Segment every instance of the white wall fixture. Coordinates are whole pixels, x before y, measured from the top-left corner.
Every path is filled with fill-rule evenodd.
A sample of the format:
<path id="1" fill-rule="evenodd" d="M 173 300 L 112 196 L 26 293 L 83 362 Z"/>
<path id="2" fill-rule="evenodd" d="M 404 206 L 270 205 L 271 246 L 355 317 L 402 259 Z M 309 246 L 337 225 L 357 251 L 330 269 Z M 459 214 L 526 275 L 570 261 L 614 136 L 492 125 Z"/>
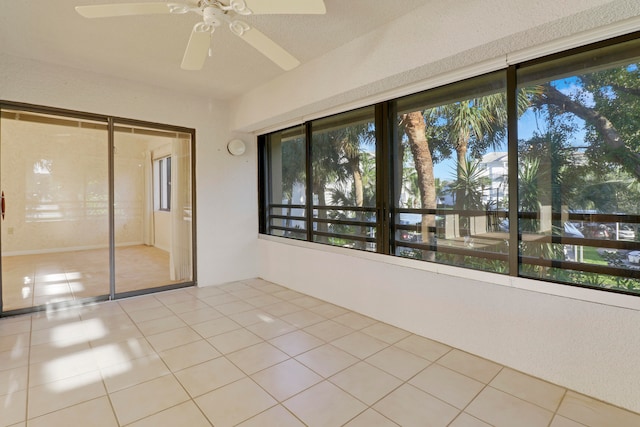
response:
<path id="1" fill-rule="evenodd" d="M 238 139 L 234 139 L 230 141 L 229 141 L 227 145 L 228 152 L 232 155 L 237 156 L 239 156 L 245 153 L 246 149 L 245 143 L 242 140 Z"/>

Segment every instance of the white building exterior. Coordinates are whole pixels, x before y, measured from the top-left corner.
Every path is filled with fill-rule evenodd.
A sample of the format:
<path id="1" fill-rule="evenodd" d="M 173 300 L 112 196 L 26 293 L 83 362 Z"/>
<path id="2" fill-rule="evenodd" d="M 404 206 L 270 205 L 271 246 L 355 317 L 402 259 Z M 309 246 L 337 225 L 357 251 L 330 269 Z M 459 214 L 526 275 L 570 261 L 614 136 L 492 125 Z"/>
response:
<path id="1" fill-rule="evenodd" d="M 489 177 L 491 181 L 491 185 L 483 190 L 483 204 L 488 204 L 493 208 L 502 207 L 508 195 L 508 184 L 507 180 L 508 168 L 508 152 L 491 152 L 484 155 L 479 163 L 483 176 Z"/>

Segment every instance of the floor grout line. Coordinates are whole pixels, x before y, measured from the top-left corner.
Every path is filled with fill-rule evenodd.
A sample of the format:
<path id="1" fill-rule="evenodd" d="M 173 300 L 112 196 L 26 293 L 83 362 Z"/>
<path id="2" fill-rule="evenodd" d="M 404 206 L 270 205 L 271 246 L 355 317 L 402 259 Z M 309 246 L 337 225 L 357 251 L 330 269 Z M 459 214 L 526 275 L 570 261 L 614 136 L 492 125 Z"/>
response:
<path id="1" fill-rule="evenodd" d="M 296 292 L 294 291 L 283 291 L 263 292 L 264 295 L 256 295 L 250 296 L 252 292 L 245 292 L 246 297 L 215 305 L 209 304 L 215 302 L 215 296 L 199 290 L 208 288 L 186 288 L 159 294 L 154 294 L 138 297 L 142 307 L 136 305 L 135 298 L 103 303 L 102 307 L 106 307 L 106 304 L 113 304 L 121 310 L 108 316 L 97 315 L 95 318 L 105 319 L 110 317 L 123 315 L 124 321 L 119 318 L 115 324 L 127 324 L 133 326 L 139 336 L 135 339 L 141 339 L 147 343 L 152 352 L 151 354 L 157 357 L 174 382 L 177 382 L 181 390 L 187 396 L 187 400 L 167 406 L 151 414 L 146 414 L 141 420 L 150 417 L 188 402 L 192 402 L 197 407 L 198 411 L 209 423 L 214 422 L 207 417 L 207 413 L 196 403 L 196 399 L 207 394 L 243 380 L 247 379 L 274 400 L 276 404 L 246 418 L 243 422 L 259 416 L 277 406 L 281 406 L 294 417 L 302 422 L 302 418 L 283 404 L 289 400 L 299 396 L 322 383 L 330 384 L 364 405 L 364 409 L 350 418 L 346 423 L 359 417 L 369 410 L 374 411 L 381 416 L 394 422 L 398 422 L 384 413 L 378 411 L 373 407 L 403 387 L 410 386 L 455 409 L 458 413 L 450 422 L 452 423 L 464 413 L 477 419 L 475 415 L 465 413 L 466 409 L 486 390 L 490 388 L 550 413 L 551 417 L 547 425 L 552 423 L 568 393 L 567 389 L 518 371 L 513 370 L 517 373 L 556 387 L 560 387 L 563 391 L 562 395 L 555 405 L 555 409 L 551 410 L 536 403 L 518 396 L 513 393 L 491 385 L 501 373 L 505 371 L 505 366 L 492 361 L 488 361 L 500 367 L 486 382 L 477 379 L 455 369 L 438 363 L 455 350 L 464 355 L 468 355 L 481 360 L 488 360 L 446 345 L 448 349 L 440 355 L 433 361 L 413 352 L 397 346 L 400 342 L 413 336 L 420 337 L 407 331 L 407 335 L 389 342 L 379 338 L 374 334 L 370 334 L 362 331 L 371 326 L 388 324 L 372 319 L 374 323 L 355 328 L 346 334 L 326 339 L 311 334 L 304 329 L 328 321 L 332 321 L 341 327 L 349 327 L 333 319 L 346 315 L 350 315 L 342 319 L 358 319 L 359 314 L 352 311 L 329 317 L 320 314 L 323 320 L 318 320 L 308 324 L 303 320 L 298 320 L 305 317 L 303 312 L 319 314 L 312 310 L 322 304 L 331 304 L 326 302 L 307 307 L 303 307 L 299 310 L 272 317 L 292 326 L 292 329 L 273 335 L 267 331 L 262 335 L 255 334 L 249 327 L 260 323 L 254 323 L 245 325 L 236 321 L 231 317 L 254 311 L 265 311 L 264 308 L 285 302 L 296 305 L 292 300 L 299 298 L 299 303 L 306 301 L 307 296 L 296 297 L 262 306 L 255 306 L 249 303 L 252 307 L 236 312 L 222 313 L 215 307 L 240 302 L 244 302 L 248 299 L 280 292 Z M 482 383 L 483 387 L 469 399 L 465 406 L 460 408 L 410 382 L 435 364 L 466 378 Z M 370 404 L 360 399 L 353 393 L 332 381 L 335 376 L 347 371 L 360 363 L 364 363 L 398 379 L 398 385 L 387 391 Z M 254 377 L 257 374 L 281 364 L 293 360 L 319 376 L 321 380 L 308 386 L 281 400 L 258 382 Z M 189 392 L 187 386 L 177 377 L 177 373 L 206 363 L 219 358 L 223 358 L 242 373 L 242 377 L 230 382 L 209 390 L 197 396 L 192 396 Z M 410 376 L 405 379 L 398 377 L 394 374 L 371 363 L 368 359 L 391 348 L 400 350 L 425 361 L 425 365 Z M 323 374 L 296 358 L 323 346 L 329 346 L 355 358 L 355 362 L 350 363 L 334 372 Z M 216 351 L 219 355 L 207 360 L 183 367 L 174 371 L 160 354 L 165 351 L 179 348 L 201 340 Z M 286 358 L 250 373 L 244 370 L 228 356 L 260 344 L 266 344 L 286 356 Z M 196 323 L 187 323 L 179 315 L 191 312 L 175 313 L 171 307 L 188 301 L 193 302 L 203 302 L 210 308 L 218 313 L 220 317 Z M 322 343 L 294 355 L 288 353 L 270 341 L 295 332 L 302 332 L 311 336 Z M 196 334 L 200 339 L 159 350 L 149 341 L 148 337 L 177 330 L 183 328 Z M 257 336 L 260 340 L 257 344 L 240 345 L 231 351 L 224 352 L 219 349 L 209 340 L 219 336 L 237 331 L 243 331 Z M 146 322 L 160 321 L 163 317 L 145 319 L 146 314 L 152 314 L 151 311 L 144 313 L 145 310 L 156 310 L 163 307 L 186 326 L 179 326 L 169 325 L 169 329 L 146 335 L 140 325 Z M 349 336 L 362 338 L 361 334 L 367 341 L 370 339 L 377 343 L 381 343 L 385 345 L 372 353 L 366 352 L 356 352 L 361 355 L 352 354 L 353 349 L 339 347 L 333 343 L 341 339 L 347 344 Z M 193 327 L 218 319 L 224 319 L 236 323 L 239 328 L 206 337 L 204 333 L 199 332 Z M 101 366 L 95 358 L 95 365 L 111 410 L 118 421 L 116 409 L 111 394 L 124 390 L 152 381 L 165 375 L 155 376 L 117 390 L 110 392 Z M 30 399 L 29 400 L 30 382 L 32 377 L 31 366 L 33 329 L 35 316 L 40 316 L 41 313 L 29 315 L 29 342 L 27 366 L 27 377 L 25 419 L 28 420 Z M 54 326 L 46 328 L 45 320 L 38 320 L 38 331 L 52 329 L 66 324 L 63 316 L 58 316 L 50 320 Z M 229 286 L 216 296 L 221 300 L 226 300 L 225 295 L 235 296 L 243 291 L 235 286 Z M 68 311 L 70 321 L 75 319 L 81 323 L 93 318 L 84 319 L 82 308 L 78 312 Z M 84 339 L 92 351 L 99 348 L 85 329 Z M 73 407 L 103 397 L 99 397 L 75 403 L 67 407 L 54 410 L 54 412 Z M 299 327 L 283 319 L 288 316 L 291 322 L 298 322 Z M 42 344 L 53 346 L 54 340 Z M 303 313 L 299 317 L 289 315 L 296 313 Z M 428 340 L 438 345 L 445 345 L 436 341 Z M 118 341 L 113 342 L 121 342 L 124 338 L 118 336 Z M 38 415 L 38 417 L 49 415 L 52 413 Z M 181 297 L 182 293 L 190 297 Z M 204 302 L 205 297 L 210 302 Z M 47 319 L 44 316 L 37 319 Z M 150 355 L 144 355 L 140 357 L 147 357 Z M 113 313 L 110 309 L 107 313 Z M 94 359 L 97 354 L 93 353 Z"/>

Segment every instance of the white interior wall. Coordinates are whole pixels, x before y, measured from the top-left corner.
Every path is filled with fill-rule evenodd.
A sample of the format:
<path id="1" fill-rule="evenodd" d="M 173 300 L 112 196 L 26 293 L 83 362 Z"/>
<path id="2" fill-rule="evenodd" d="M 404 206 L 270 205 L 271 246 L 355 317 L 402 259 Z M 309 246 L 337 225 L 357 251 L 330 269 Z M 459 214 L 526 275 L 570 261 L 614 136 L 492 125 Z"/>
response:
<path id="1" fill-rule="evenodd" d="M 421 261 L 397 260 L 388 256 L 362 253 L 352 250 L 300 243 L 294 244 L 286 239 L 264 237 L 258 240 L 260 277 L 350 309 L 549 381 L 640 413 L 640 367 L 637 362 L 640 351 L 640 298 L 616 295 L 611 302 L 629 306 L 625 307 L 576 299 L 568 286 L 550 285 L 568 292 L 568 296 L 553 295 L 542 292 L 549 284 L 452 267 L 430 265 Z M 595 299 L 602 293 L 604 301 L 613 296 L 600 291 L 580 289 Z"/>
<path id="2" fill-rule="evenodd" d="M 23 255 L 48 252 L 101 248 L 108 246 L 108 217 L 99 199 L 107 194 L 108 169 L 107 164 L 107 136 L 104 130 L 87 129 L 10 119 L 2 120 L 2 186 L 7 208 L 1 225 L 3 235 L 2 245 L 3 255 Z"/>
<path id="3" fill-rule="evenodd" d="M 153 214 L 154 220 L 153 224 L 154 236 L 154 246 L 163 250 L 169 252 L 171 247 L 171 212 L 156 210 L 156 205 L 159 205 L 159 201 L 154 201 L 154 209 Z M 157 141 L 152 148 L 152 159 L 155 160 L 171 155 L 171 144 L 163 141 Z M 154 190 L 154 197 L 157 196 Z"/>
<path id="4" fill-rule="evenodd" d="M 115 219 L 115 241 L 117 246 L 136 245 L 143 244 L 144 205 L 145 188 L 144 165 L 144 154 L 147 149 L 149 137 L 134 134 L 122 133 L 116 133 L 115 137 L 114 168 L 114 191 L 117 209 Z M 108 225 L 104 226 L 108 229 Z"/>
<path id="5" fill-rule="evenodd" d="M 198 281 L 200 285 L 216 284 L 257 275 L 256 258 L 257 205 L 255 148 L 250 147 L 244 156 L 231 157 L 226 150 L 227 141 L 235 137 L 247 138 L 246 134 L 229 132 L 227 105 L 204 97 L 191 96 L 156 87 L 11 56 L 0 53 L 0 100 L 27 103 L 187 127 L 196 129 L 196 195 Z"/>
<path id="6" fill-rule="evenodd" d="M 365 255 L 351 251 L 263 236 L 258 241 L 259 276 L 351 309 L 623 407 L 640 412 L 640 365 L 636 362 L 640 351 L 640 298 L 430 264 L 378 255 Z M 342 47 L 248 93 L 233 102 L 232 127 L 257 133 L 281 128 L 311 119 L 506 67 L 510 59 L 527 59 L 639 29 L 640 3 L 632 1 L 530 1 L 489 0 L 450 3 L 437 12 L 426 6 Z"/>
<path id="7" fill-rule="evenodd" d="M 170 237 L 171 238 L 169 231 L 171 230 L 171 213 L 164 211 L 153 211 L 154 221 L 154 246 L 165 251 L 169 252 L 171 247 Z"/>

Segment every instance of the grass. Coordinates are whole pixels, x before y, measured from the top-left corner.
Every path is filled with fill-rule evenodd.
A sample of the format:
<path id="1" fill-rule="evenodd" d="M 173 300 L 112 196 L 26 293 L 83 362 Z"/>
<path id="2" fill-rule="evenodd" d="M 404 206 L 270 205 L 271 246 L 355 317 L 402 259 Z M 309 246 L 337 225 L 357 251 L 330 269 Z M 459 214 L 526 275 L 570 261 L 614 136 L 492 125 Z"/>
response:
<path id="1" fill-rule="evenodd" d="M 586 263 L 600 265 L 607 265 L 607 261 L 597 252 L 597 248 L 593 247 L 584 247 L 584 262 Z"/>

